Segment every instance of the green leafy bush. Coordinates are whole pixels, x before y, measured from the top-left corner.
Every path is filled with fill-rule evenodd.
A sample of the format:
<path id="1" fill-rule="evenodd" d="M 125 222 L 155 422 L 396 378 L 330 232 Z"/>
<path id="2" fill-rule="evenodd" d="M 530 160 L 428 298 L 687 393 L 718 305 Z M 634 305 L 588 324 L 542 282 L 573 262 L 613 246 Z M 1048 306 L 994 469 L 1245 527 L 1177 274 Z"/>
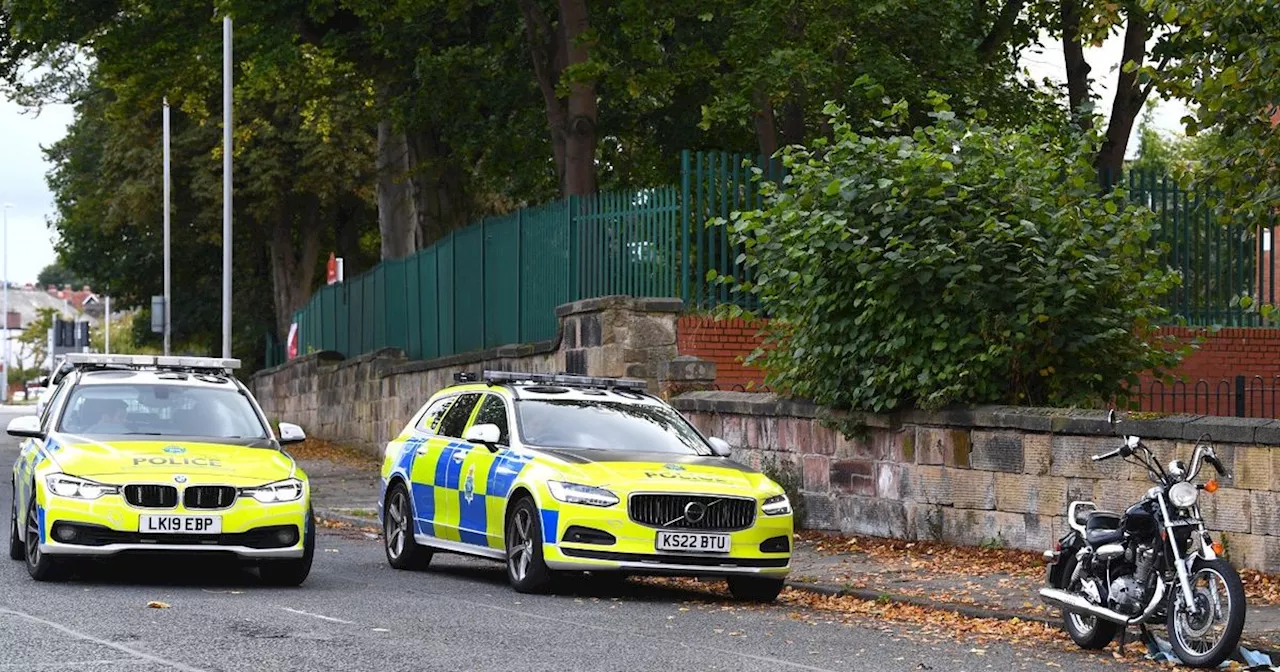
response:
<path id="1" fill-rule="evenodd" d="M 1142 371 L 1162 372 L 1178 362 L 1180 351 L 1151 330 L 1164 313 L 1157 300 L 1178 283 L 1178 277 L 1162 266 L 1151 239 L 1157 226 L 1149 212 L 1130 203 L 1122 192 L 1101 193 L 1092 164 L 1097 139 L 1071 136 L 1059 128 L 1033 127 L 1012 132 L 957 118 L 939 97 L 932 124 L 905 136 L 883 136 L 898 120 L 885 118 L 878 135 L 858 133 L 833 105 L 833 139 L 810 148 L 790 147 L 781 156 L 789 175 L 780 186 L 764 185 L 765 209 L 735 215 L 731 230 L 755 276 L 737 288 L 757 294 L 763 311 L 770 316 L 764 348 L 754 354 L 774 387 L 833 407 L 883 411 L 909 406 L 932 408 L 953 404 L 1085 405 L 1111 399 Z M 904 119 L 901 103 L 888 114 Z"/>

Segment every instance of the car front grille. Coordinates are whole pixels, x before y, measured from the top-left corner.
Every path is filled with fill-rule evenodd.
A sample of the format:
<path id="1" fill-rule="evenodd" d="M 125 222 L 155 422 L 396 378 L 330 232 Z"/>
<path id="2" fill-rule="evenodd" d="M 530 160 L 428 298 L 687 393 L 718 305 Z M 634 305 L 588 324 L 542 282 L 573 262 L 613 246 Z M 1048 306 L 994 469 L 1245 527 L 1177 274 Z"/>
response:
<path id="1" fill-rule="evenodd" d="M 237 489 L 230 486 L 218 486 L 191 486 L 186 488 L 183 494 L 184 507 L 188 509 L 219 509 L 229 507 L 234 503 L 237 496 Z"/>
<path id="2" fill-rule="evenodd" d="M 635 494 L 629 498 L 628 513 L 632 520 L 643 525 L 668 529 L 682 529 L 716 531 L 731 531 L 749 528 L 754 523 L 756 511 L 756 501 L 752 499 L 703 495 L 671 494 Z"/>
<path id="3" fill-rule="evenodd" d="M 134 484 L 124 486 L 124 495 L 127 502 L 132 506 L 147 508 L 173 508 L 177 506 L 178 500 L 178 493 L 176 487 L 166 485 Z"/>

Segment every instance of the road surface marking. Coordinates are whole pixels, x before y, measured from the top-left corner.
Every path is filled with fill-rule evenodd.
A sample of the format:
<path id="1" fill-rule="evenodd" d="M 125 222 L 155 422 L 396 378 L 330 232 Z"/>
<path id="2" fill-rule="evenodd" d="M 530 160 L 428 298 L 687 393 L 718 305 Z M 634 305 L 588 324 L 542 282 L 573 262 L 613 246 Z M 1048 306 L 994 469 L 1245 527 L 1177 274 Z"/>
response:
<path id="1" fill-rule="evenodd" d="M 337 618 L 309 612 L 294 609 L 286 607 L 282 607 L 283 610 L 292 613 L 337 623 L 351 625 L 355 625 L 355 623 L 353 622 Z"/>
<path id="2" fill-rule="evenodd" d="M 83 666 L 92 666 L 111 665 L 121 663 L 137 663 L 136 659 L 131 658 L 127 659 L 111 659 L 46 663 L 8 663 L 0 664 L 0 670 L 20 670 L 27 672 L 32 670 L 72 668 Z"/>
<path id="3" fill-rule="evenodd" d="M 439 597 L 489 609 L 518 615 L 559 624 L 617 634 L 629 635 L 679 645 L 693 649 L 698 649 L 755 660 L 761 662 L 814 672 L 835 672 L 829 668 L 816 667 L 783 659 L 746 653 L 728 649 L 670 639 L 628 630 L 623 630 L 561 618 L 541 615 L 520 610 L 466 600 L 445 595 L 437 595 Z"/>
<path id="4" fill-rule="evenodd" d="M 22 612 L 5 608 L 0 608 L 0 614 L 8 614 L 41 624 L 77 638 L 107 647 L 147 661 L 167 666 L 183 672 L 210 672 L 207 670 L 191 666 L 133 649 L 124 645 L 101 639 L 48 620 Z"/>

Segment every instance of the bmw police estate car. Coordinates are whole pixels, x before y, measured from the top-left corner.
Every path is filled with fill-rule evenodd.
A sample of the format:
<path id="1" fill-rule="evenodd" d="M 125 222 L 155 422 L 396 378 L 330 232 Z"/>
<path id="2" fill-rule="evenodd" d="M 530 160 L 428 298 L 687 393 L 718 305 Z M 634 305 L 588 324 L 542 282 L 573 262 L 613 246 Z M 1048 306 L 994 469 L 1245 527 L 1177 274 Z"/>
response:
<path id="1" fill-rule="evenodd" d="M 388 562 L 400 570 L 426 567 L 435 551 L 455 552 L 504 561 L 511 585 L 521 593 L 545 590 L 556 573 L 574 571 L 598 573 L 713 576 L 726 577 L 733 596 L 743 600 L 770 601 L 777 597 L 789 569 L 793 528 L 790 504 L 782 488 L 763 475 L 728 458 L 728 444 L 716 438 L 706 439 L 669 405 L 645 392 L 644 381 L 486 371 L 482 382 L 462 373 L 458 384 L 434 395 L 386 448 L 379 510 Z"/>
<path id="2" fill-rule="evenodd" d="M 307 477 L 280 445 L 305 439 L 300 427 L 281 422 L 277 438 L 250 393 L 229 372 L 240 364 L 236 359 L 70 354 L 62 377 L 39 415 L 18 417 L 8 425 L 8 434 L 24 438 L 14 467 L 9 550 L 11 559 L 24 561 L 31 576 L 42 581 L 63 579 L 73 570 L 72 560 L 123 553 L 224 553 L 255 562 L 265 583 L 297 586 L 309 575 L 314 551 L 314 523 L 310 509 Z"/>

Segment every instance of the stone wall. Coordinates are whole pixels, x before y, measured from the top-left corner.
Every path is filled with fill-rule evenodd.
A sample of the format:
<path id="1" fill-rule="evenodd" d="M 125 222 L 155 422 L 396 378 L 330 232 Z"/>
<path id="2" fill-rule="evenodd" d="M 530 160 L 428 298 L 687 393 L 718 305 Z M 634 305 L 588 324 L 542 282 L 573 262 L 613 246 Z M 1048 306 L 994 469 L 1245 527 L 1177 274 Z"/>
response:
<path id="1" fill-rule="evenodd" d="M 566 304 L 556 310 L 559 322 L 558 336 L 550 341 L 502 347 L 430 360 L 409 361 L 401 350 L 387 349 L 347 359 L 334 352 L 312 353 L 255 374 L 248 385 L 270 419 L 300 424 L 311 436 L 361 447 L 379 454 L 386 442 L 395 437 L 425 401 L 437 391 L 453 383 L 454 373 L 499 370 L 548 373 L 561 372 L 614 377 L 628 376 L 648 379 L 652 391 L 689 388 L 684 378 L 715 374 L 693 365 L 677 366 L 675 321 L 682 307 L 680 300 L 603 297 Z"/>
<path id="2" fill-rule="evenodd" d="M 790 466 L 806 503 L 806 527 L 888 537 L 941 540 L 971 545 L 994 544 L 1033 550 L 1047 549 L 1064 532 L 1066 504 L 1075 499 L 1093 500 L 1103 509 L 1123 511 L 1151 486 L 1143 469 L 1117 460 L 1095 463 L 1089 457 L 1119 447 L 1103 412 L 995 407 L 927 413 L 916 411 L 893 415 L 833 415 L 807 403 L 779 400 L 772 395 L 735 392 L 691 392 L 672 401 L 705 435 L 722 437 L 734 447 L 737 457 L 758 467 Z M 1120 432 L 1140 435 L 1165 464 L 1176 456 L 1188 461 L 1197 437 L 1209 433 L 1230 474 L 1216 494 L 1200 496 L 1209 529 L 1221 533 L 1230 558 L 1241 566 L 1280 572 L 1280 420 L 1179 416 L 1121 422 Z M 831 428 L 837 424 L 852 431 L 853 439 Z"/>

